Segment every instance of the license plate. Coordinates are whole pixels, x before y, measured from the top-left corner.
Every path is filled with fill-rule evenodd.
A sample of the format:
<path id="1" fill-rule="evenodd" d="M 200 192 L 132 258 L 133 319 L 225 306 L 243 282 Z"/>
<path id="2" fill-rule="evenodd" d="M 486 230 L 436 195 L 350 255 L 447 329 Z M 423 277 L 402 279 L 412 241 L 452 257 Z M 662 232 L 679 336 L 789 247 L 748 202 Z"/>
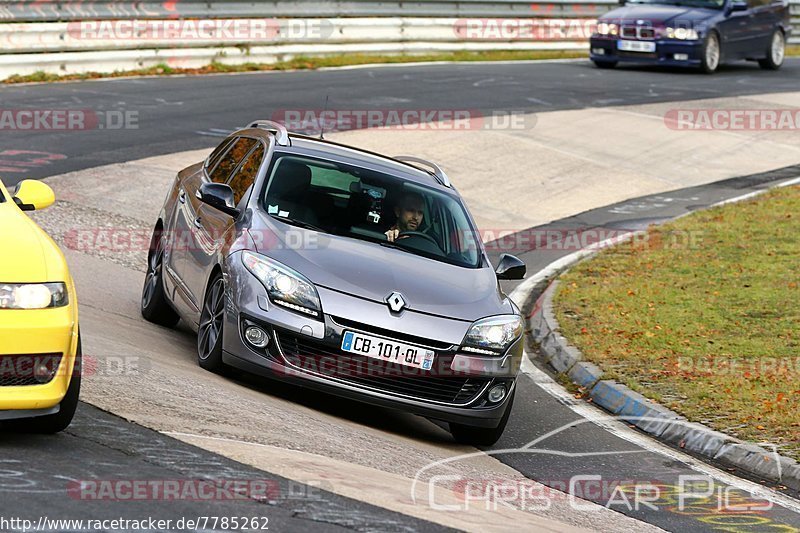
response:
<path id="1" fill-rule="evenodd" d="M 655 52 L 656 48 L 656 43 L 654 42 L 641 41 L 619 40 L 617 44 L 618 49 L 623 51 L 640 52 Z"/>
<path id="2" fill-rule="evenodd" d="M 350 331 L 346 331 L 343 336 L 341 347 L 342 351 L 361 355 L 419 369 L 431 370 L 435 352 L 424 348 L 387 339 Z"/>

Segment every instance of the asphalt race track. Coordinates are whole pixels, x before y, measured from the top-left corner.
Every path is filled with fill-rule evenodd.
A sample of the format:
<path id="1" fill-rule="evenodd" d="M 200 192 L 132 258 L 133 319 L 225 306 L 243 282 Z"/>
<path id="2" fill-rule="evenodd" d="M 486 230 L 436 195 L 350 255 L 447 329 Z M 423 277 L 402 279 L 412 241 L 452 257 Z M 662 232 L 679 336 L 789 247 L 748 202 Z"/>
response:
<path id="1" fill-rule="evenodd" d="M 611 71 L 597 69 L 587 61 L 542 63 L 439 65 L 217 76 L 103 80 L 92 82 L 0 87 L 1 109 L 88 109 L 95 112 L 136 112 L 138 129 L 112 130 L 88 129 L 47 134 L 40 131 L 13 131 L 5 133 L 0 154 L 0 168 L 7 185 L 25 177 L 39 178 L 102 165 L 216 145 L 213 136 L 241 127 L 254 118 L 267 118 L 284 109 L 324 109 L 327 96 L 329 109 L 474 109 L 488 114 L 495 111 L 538 112 L 629 104 L 639 104 L 798 90 L 800 86 L 800 58 L 789 58 L 779 72 L 766 72 L 751 64 L 728 65 L 713 77 L 691 72 L 624 67 Z M 110 120 L 106 126 L 115 127 L 117 122 Z"/>
<path id="2" fill-rule="evenodd" d="M 569 62 L 416 66 L 220 76 L 105 80 L 93 82 L 0 87 L 1 109 L 92 109 L 96 111 L 137 111 L 139 128 L 111 132 L 95 129 L 55 133 L 36 131 L 4 132 L 0 146 L 0 173 L 8 186 L 27 177 L 39 178 L 157 155 L 213 146 L 219 137 L 257 117 L 267 118 L 282 109 L 322 109 L 327 95 L 332 109 L 410 108 L 537 112 L 795 91 L 800 87 L 800 59 L 788 59 L 781 72 L 765 72 L 752 65 L 728 66 L 712 77 L 691 72 L 622 67 L 612 71 L 598 70 L 585 61 Z M 20 516 L 38 517 L 49 506 L 49 518 L 157 515 L 162 518 L 210 515 L 267 515 L 274 530 L 435 531 L 445 527 L 340 496 L 319 488 L 298 484 L 183 443 L 82 403 L 74 425 L 56 438 L 0 433 L 0 505 Z M 518 381 L 519 389 L 509 425 L 501 441 L 486 452 L 529 478 L 561 491 L 574 475 L 600 475 L 605 488 L 642 479 L 666 488 L 678 487 L 683 477 L 709 473 L 723 492 L 727 489 L 746 500 L 744 488 L 767 485 L 760 480 L 739 480 L 734 472 L 717 470 L 676 450 L 663 450 L 647 444 L 647 437 L 602 424 L 585 423 L 581 402 L 553 392 L 553 381 L 531 364 Z M 565 218 L 530 230 L 558 229 L 632 231 L 800 176 L 799 166 L 631 200 Z M 275 501 L 231 500 L 212 504 L 189 502 L 89 502 L 76 497 L 54 497 L 77 480 L 134 478 L 147 479 L 259 479 L 281 488 Z M 635 507 L 624 501 L 609 502 L 609 490 L 578 495 L 668 531 L 717 531 L 726 526 L 737 531 L 793 531 L 800 526 L 800 502 L 795 494 L 780 493 L 754 524 L 715 514 L 714 508 L 693 508 L 693 512 Z M 529 276 L 574 250 L 552 247 L 515 253 L 527 263 Z M 524 453 L 504 453 L 551 434 Z M 517 284 L 503 283 L 509 293 Z M 333 399 L 331 405 L 351 406 Z"/>

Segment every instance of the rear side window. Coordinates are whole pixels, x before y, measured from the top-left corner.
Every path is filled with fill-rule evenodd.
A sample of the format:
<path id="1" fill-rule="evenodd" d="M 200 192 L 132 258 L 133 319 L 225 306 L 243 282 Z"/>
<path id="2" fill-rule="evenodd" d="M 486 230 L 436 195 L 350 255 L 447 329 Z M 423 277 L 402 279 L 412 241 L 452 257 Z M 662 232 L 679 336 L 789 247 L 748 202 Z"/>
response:
<path id="1" fill-rule="evenodd" d="M 219 162 L 209 176 L 210 180 L 215 183 L 226 183 L 234 170 L 237 166 L 258 141 L 254 139 L 242 137 L 235 141 Z"/>
<path id="2" fill-rule="evenodd" d="M 209 169 L 213 169 L 219 161 L 219 160 L 225 153 L 228 148 L 237 138 L 228 138 L 219 145 L 212 153 L 207 159 L 204 168 Z"/>
<path id="3" fill-rule="evenodd" d="M 237 206 L 248 190 L 253 184 L 256 178 L 264 156 L 265 151 L 263 143 L 258 143 L 258 146 L 247 156 L 245 160 L 236 171 L 228 183 L 234 192 L 234 202 Z"/>

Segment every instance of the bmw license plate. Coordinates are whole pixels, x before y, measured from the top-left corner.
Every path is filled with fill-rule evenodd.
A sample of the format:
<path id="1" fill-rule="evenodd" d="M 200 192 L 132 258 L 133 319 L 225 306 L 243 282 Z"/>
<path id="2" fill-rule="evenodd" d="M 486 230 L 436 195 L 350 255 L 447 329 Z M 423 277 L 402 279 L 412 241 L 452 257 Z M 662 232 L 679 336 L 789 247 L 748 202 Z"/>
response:
<path id="1" fill-rule="evenodd" d="M 637 52 L 641 52 L 648 53 L 655 52 L 656 48 L 656 42 L 642 41 L 620 40 L 617 43 L 618 49 L 624 51 Z"/>
<path id="2" fill-rule="evenodd" d="M 391 340 L 350 331 L 346 331 L 343 336 L 341 347 L 343 351 L 366 356 L 410 367 L 426 370 L 431 370 L 435 352 L 424 348 Z"/>

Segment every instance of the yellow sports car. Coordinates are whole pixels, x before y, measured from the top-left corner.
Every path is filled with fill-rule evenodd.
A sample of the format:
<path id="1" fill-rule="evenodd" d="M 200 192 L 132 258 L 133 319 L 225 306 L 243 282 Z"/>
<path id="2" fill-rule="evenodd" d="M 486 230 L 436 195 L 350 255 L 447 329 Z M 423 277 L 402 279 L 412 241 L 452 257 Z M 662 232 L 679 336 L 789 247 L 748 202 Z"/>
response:
<path id="1" fill-rule="evenodd" d="M 63 430 L 70 424 L 77 406 L 80 387 L 80 368 L 81 352 L 78 321 L 78 311 L 74 285 L 63 254 L 53 240 L 23 212 L 49 207 L 55 200 L 54 193 L 46 184 L 34 180 L 25 180 L 18 185 L 12 196 L 0 180 L 0 423 L 3 427 L 32 432 L 53 433 Z"/>

